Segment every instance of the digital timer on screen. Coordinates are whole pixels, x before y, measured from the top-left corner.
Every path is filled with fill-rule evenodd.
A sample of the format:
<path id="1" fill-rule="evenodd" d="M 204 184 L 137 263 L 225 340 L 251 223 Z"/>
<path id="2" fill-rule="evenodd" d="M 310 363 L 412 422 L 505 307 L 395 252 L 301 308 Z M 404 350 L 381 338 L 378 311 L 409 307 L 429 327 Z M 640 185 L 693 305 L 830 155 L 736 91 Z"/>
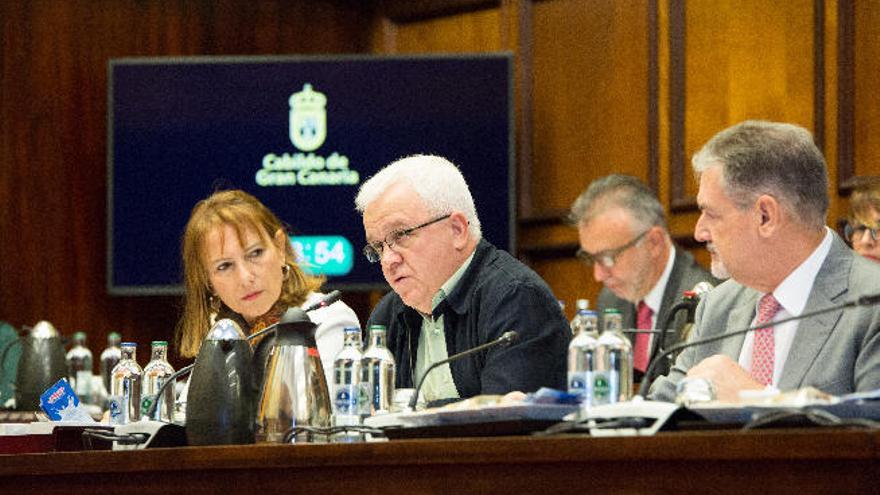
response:
<path id="1" fill-rule="evenodd" d="M 385 287 L 380 267 L 369 263 L 361 252 L 365 241 L 361 217 L 354 207 L 354 199 L 361 184 L 388 163 L 405 156 L 422 153 L 445 156 L 460 167 L 472 191 L 486 239 L 504 250 L 514 247 L 513 201 L 514 195 L 511 54 L 482 54 L 470 56 L 344 57 L 206 57 L 113 59 L 109 64 L 108 159 L 108 289 L 111 294 L 164 294 L 181 292 L 180 238 L 193 205 L 218 189 L 239 188 L 257 196 L 290 227 L 291 242 L 305 271 L 326 276 L 328 288 L 373 289 Z"/>

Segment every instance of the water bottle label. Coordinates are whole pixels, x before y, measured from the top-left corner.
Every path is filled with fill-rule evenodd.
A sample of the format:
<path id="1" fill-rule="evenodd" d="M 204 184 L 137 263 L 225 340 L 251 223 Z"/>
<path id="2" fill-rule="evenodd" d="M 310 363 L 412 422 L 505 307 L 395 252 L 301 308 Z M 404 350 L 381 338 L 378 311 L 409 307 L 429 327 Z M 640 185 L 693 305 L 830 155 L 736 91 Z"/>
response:
<path id="1" fill-rule="evenodd" d="M 590 371 L 583 371 L 579 372 L 569 372 L 569 380 L 568 393 L 577 395 L 581 398 L 582 402 L 591 403 L 593 395 L 593 373 Z"/>
<path id="2" fill-rule="evenodd" d="M 369 416 L 371 413 L 371 406 L 370 385 L 367 383 L 362 383 L 358 388 L 359 395 L 358 399 L 359 413 L 363 416 Z"/>
<path id="3" fill-rule="evenodd" d="M 592 402 L 594 405 L 598 405 L 611 403 L 610 396 L 610 379 L 609 372 L 605 371 L 597 371 L 593 373 L 593 381 L 592 379 L 593 387 Z"/>
<path id="4" fill-rule="evenodd" d="M 109 424 L 120 425 L 126 424 L 126 412 L 127 410 L 125 396 L 111 396 L 109 399 Z"/>
<path id="5" fill-rule="evenodd" d="M 568 372 L 568 392 L 583 397 L 587 386 L 586 381 L 586 372 Z"/>
<path id="6" fill-rule="evenodd" d="M 343 415 L 356 415 L 360 413 L 359 405 L 358 401 L 360 393 L 358 385 L 348 384 L 350 385 L 337 385 L 336 389 L 335 400 L 336 413 Z"/>
<path id="7" fill-rule="evenodd" d="M 157 395 L 153 394 L 143 395 L 141 402 L 141 413 L 143 418 L 151 419 L 148 415 L 149 410 L 155 401 L 156 401 Z"/>

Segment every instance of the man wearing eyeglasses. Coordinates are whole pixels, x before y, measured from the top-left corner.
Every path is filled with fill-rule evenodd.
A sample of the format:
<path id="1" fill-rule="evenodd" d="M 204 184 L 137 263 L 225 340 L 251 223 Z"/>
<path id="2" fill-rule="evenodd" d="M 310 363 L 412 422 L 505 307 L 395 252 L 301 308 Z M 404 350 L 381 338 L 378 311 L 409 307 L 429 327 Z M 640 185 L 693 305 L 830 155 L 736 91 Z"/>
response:
<path id="1" fill-rule="evenodd" d="M 580 247 L 577 256 L 592 267 L 594 279 L 604 285 L 598 299 L 598 309 L 616 308 L 622 312 L 624 328 L 649 330 L 662 327 L 668 318 L 670 309 L 682 299 L 683 292 L 691 289 L 701 282 L 707 282 L 713 285 L 718 281 L 699 265 L 689 253 L 673 244 L 668 233 L 663 209 L 653 192 L 635 177 L 614 174 L 595 180 L 572 204 L 570 219 L 578 228 Z M 635 376 L 637 382 L 648 365 L 652 347 L 659 342 L 649 333 L 632 335 Z M 662 345 L 665 348 L 679 341 L 679 333 L 686 320 L 686 312 L 679 312 Z M 665 363 L 659 367 L 663 373 L 669 367 Z"/>
<path id="2" fill-rule="evenodd" d="M 518 342 L 505 348 L 498 347 L 460 359 L 432 370 L 422 388 L 422 396 L 430 405 L 483 394 L 502 394 L 513 391 L 532 392 L 541 387 L 564 388 L 569 327 L 550 288 L 535 272 L 482 238 L 480 224 L 468 186 L 456 166 L 442 157 L 418 155 L 393 162 L 363 184 L 355 201 L 357 210 L 362 213 L 367 243 L 363 253 L 370 262 L 380 264 L 385 279 L 392 289 L 374 308 L 367 325 L 380 324 L 388 326 L 388 345 L 397 363 L 396 387 L 413 388 L 432 363 L 494 340 L 510 330 L 518 332 Z"/>
<path id="3" fill-rule="evenodd" d="M 668 376 L 657 378 L 648 395 L 654 399 L 675 400 L 677 384 L 685 377 L 710 380 L 720 401 L 737 401 L 752 391 L 762 394 L 811 387 L 833 395 L 876 390 L 880 385 L 880 307 L 866 305 L 844 309 L 839 306 L 880 291 L 880 266 L 856 255 L 825 223 L 829 204 L 827 171 L 824 159 L 808 130 L 791 124 L 749 120 L 719 132 L 693 157 L 692 166 L 699 179 L 698 205 L 701 211 L 693 236 L 706 243 L 712 257 L 712 273 L 731 277 L 706 295 L 697 309 L 692 339 L 719 337 L 728 332 L 754 327 L 758 330 L 682 350 Z M 830 312 L 806 317 L 809 312 L 838 307 Z"/>

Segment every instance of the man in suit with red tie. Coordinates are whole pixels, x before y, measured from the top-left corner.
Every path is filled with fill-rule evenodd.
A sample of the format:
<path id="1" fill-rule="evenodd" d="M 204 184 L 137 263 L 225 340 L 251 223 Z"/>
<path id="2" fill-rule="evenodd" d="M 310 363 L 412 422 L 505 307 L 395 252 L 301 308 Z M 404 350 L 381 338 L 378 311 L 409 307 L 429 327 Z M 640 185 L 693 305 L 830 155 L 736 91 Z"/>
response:
<path id="1" fill-rule="evenodd" d="M 880 287 L 880 266 L 854 254 L 825 223 L 829 204 L 827 172 L 824 159 L 806 129 L 790 124 L 748 120 L 717 133 L 694 157 L 691 164 L 700 181 L 697 203 L 702 213 L 695 227 L 695 239 L 706 243 L 712 257 L 712 272 L 717 276 L 731 278 L 707 294 L 698 306 L 692 339 L 711 337 L 755 326 L 759 330 L 683 350 L 668 375 L 655 380 L 648 397 L 661 400 L 674 400 L 677 383 L 686 376 L 712 380 L 719 401 L 738 401 L 746 390 L 791 390 L 810 386 L 835 395 L 873 390 L 880 387 L 880 307 L 874 305 L 843 309 L 784 323 L 779 320 L 839 305 L 877 292 Z"/>
<path id="2" fill-rule="evenodd" d="M 577 225 L 580 245 L 578 256 L 592 266 L 594 279 L 604 284 L 598 300 L 598 309 L 617 308 L 622 312 L 624 328 L 650 329 L 661 328 L 665 323 L 673 306 L 681 300 L 684 292 L 705 281 L 713 285 L 718 281 L 697 264 L 691 255 L 673 243 L 667 229 L 664 211 L 655 194 L 635 177 L 614 174 L 595 180 L 577 199 L 571 207 L 571 221 Z M 647 365 L 654 338 L 651 334 L 644 333 L 633 336 L 635 378 L 638 382 Z M 686 321 L 686 311 L 678 313 L 661 347 L 665 348 L 679 341 L 679 332 Z M 659 368 L 664 374 L 668 367 L 664 362 Z"/>

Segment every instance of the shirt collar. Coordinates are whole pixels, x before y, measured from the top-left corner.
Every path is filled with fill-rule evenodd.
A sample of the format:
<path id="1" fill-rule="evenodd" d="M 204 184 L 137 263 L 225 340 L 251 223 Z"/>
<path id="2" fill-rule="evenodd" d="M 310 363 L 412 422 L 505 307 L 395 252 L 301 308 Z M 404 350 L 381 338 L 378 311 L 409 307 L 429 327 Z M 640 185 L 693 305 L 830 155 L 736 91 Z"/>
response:
<path id="1" fill-rule="evenodd" d="M 452 276 L 446 281 L 432 298 L 432 312 L 451 293 L 461 279 L 474 258 L 474 251 L 470 255 Z"/>
<path id="2" fill-rule="evenodd" d="M 786 277 L 772 293 L 782 307 L 792 316 L 799 316 L 804 309 L 816 277 L 831 248 L 833 236 L 829 228 L 825 227 L 826 233 L 823 239 L 811 255 Z"/>
<path id="3" fill-rule="evenodd" d="M 676 253 L 674 245 L 670 249 L 664 270 L 657 282 L 643 299 L 645 303 L 652 311 L 655 316 L 657 314 L 661 305 L 666 286 L 672 271 Z"/>

